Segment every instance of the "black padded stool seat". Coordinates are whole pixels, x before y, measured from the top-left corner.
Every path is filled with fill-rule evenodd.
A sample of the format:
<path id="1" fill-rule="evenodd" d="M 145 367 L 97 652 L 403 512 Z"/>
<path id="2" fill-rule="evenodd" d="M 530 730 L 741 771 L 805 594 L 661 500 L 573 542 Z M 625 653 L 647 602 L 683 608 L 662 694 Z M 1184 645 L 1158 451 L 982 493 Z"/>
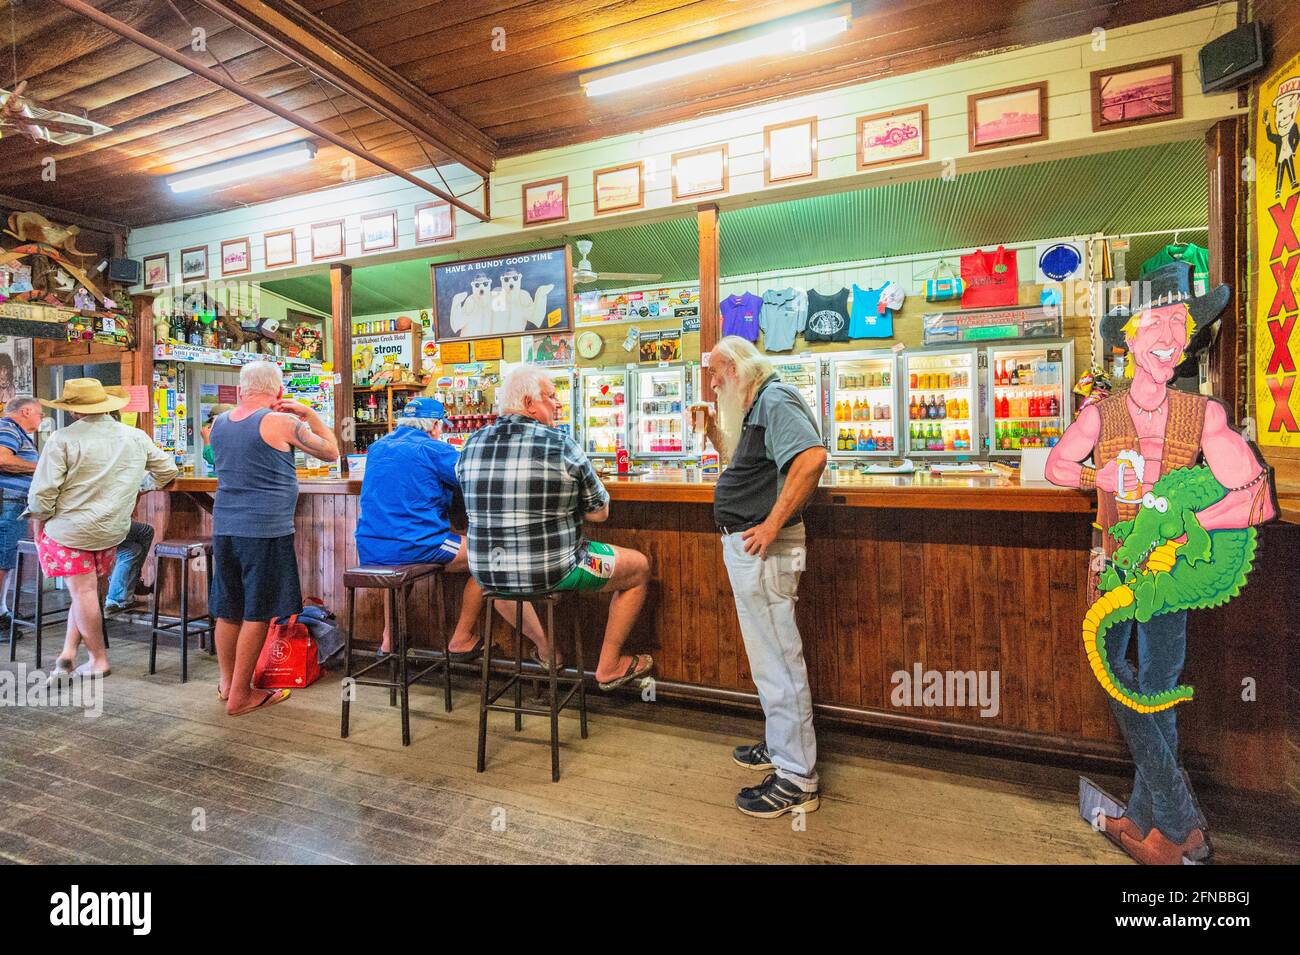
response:
<path id="1" fill-rule="evenodd" d="M 553 782 L 559 781 L 559 714 L 577 695 L 581 738 L 588 738 L 584 668 L 577 602 L 578 592 L 551 591 L 519 593 L 484 590 L 483 643 L 476 770 L 482 773 L 485 769 L 488 711 L 513 712 L 516 732 L 522 729 L 523 714 L 549 715 Z M 492 612 L 496 601 L 517 601 L 514 626 L 515 658 L 513 670 L 505 683 L 493 692 L 490 686 L 493 644 L 491 637 Z M 551 651 L 547 666 L 534 670 L 524 671 L 523 602 L 528 602 L 545 608 L 545 614 L 539 614 Z M 554 616 L 556 608 L 565 593 L 572 593 L 574 600 L 572 633 L 574 675 L 561 677 L 555 661 L 556 633 Z M 549 704 L 547 708 L 525 706 L 521 689 L 525 680 L 536 686 L 546 680 L 549 684 Z M 514 691 L 514 705 L 496 702 L 512 687 Z M 559 694 L 562 685 L 569 689 L 562 699 Z"/>
<path id="2" fill-rule="evenodd" d="M 433 563 L 412 563 L 397 565 L 365 565 L 347 569 L 344 578 L 347 600 L 347 630 L 345 636 L 345 668 L 341 718 L 341 738 L 349 736 L 350 701 L 356 685 L 384 686 L 390 689 L 390 706 L 396 704 L 400 689 L 403 745 L 410 745 L 409 708 L 409 686 L 441 666 L 444 670 L 445 710 L 450 712 L 452 705 L 449 635 L 446 623 L 444 587 L 444 565 Z M 353 640 L 355 625 L 355 593 L 356 589 L 379 589 L 391 592 L 389 627 L 394 652 L 381 657 L 376 650 L 368 652 L 376 658 L 358 670 L 353 669 Z M 410 592 L 416 582 L 427 577 L 432 577 L 436 611 L 436 627 L 440 631 L 443 647 L 442 654 L 422 669 L 411 671 L 410 660 L 425 661 L 431 659 L 427 651 L 412 650 L 409 646 L 407 607 Z M 389 679 L 362 678 L 370 671 L 382 666 L 386 661 L 389 669 Z"/>
<path id="3" fill-rule="evenodd" d="M 200 648 L 205 642 L 209 656 L 215 654 L 215 621 L 210 612 L 191 617 L 189 611 L 189 599 L 191 560 L 202 557 L 204 561 L 207 592 L 211 593 L 213 549 L 210 539 L 177 539 L 162 540 L 154 545 L 154 590 L 152 596 L 151 631 L 148 674 L 156 674 L 156 657 L 159 636 L 178 636 L 181 654 L 182 684 L 188 681 L 188 637 L 198 636 Z M 179 617 L 173 622 L 160 624 L 161 560 L 176 560 L 180 562 Z M 197 627 L 190 626 L 199 623 L 204 625 Z"/>

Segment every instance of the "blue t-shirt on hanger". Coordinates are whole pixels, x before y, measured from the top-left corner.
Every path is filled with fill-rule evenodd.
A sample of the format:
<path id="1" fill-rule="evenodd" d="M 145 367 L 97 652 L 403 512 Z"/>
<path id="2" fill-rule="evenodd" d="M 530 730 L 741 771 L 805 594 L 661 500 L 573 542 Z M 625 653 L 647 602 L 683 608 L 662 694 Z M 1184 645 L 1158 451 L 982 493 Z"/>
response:
<path id="1" fill-rule="evenodd" d="M 878 289 L 863 289 L 854 283 L 852 287 L 853 292 L 848 335 L 852 339 L 869 338 L 892 338 L 892 311 L 887 308 L 880 312 L 880 299 L 885 286 Z"/>

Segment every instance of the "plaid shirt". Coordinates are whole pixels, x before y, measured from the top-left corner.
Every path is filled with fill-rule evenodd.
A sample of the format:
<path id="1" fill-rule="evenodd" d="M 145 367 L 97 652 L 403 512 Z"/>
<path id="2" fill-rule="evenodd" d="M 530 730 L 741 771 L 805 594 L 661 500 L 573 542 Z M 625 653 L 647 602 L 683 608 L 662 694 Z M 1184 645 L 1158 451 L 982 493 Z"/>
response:
<path id="1" fill-rule="evenodd" d="M 610 497 L 583 452 L 571 437 L 522 415 L 508 414 L 471 435 L 464 445 L 456 470 L 463 492 L 468 519 L 468 555 L 471 574 L 487 589 L 514 592 L 540 592 L 553 587 L 577 566 L 577 556 L 585 542 L 581 532 L 582 516 L 606 505 Z"/>

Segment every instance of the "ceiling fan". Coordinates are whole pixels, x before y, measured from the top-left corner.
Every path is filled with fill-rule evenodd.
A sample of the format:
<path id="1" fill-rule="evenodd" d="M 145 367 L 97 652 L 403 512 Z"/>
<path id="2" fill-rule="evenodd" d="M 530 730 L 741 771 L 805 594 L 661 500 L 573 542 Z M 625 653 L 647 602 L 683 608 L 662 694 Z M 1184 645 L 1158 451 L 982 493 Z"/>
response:
<path id="1" fill-rule="evenodd" d="M 11 131 L 26 136 L 36 142 L 47 142 L 57 145 L 68 145 L 111 131 L 110 127 L 70 113 L 43 108 L 24 94 L 27 83 L 25 79 L 11 92 L 0 88 L 0 137 Z"/>
<path id="2" fill-rule="evenodd" d="M 593 241 L 584 239 L 575 241 L 581 258 L 573 270 L 573 284 L 578 285 L 589 284 L 598 281 L 625 281 L 631 283 L 648 283 L 657 281 L 663 277 L 659 274 L 641 273 L 623 273 L 613 272 L 597 273 L 592 267 L 588 257 L 593 246 Z"/>

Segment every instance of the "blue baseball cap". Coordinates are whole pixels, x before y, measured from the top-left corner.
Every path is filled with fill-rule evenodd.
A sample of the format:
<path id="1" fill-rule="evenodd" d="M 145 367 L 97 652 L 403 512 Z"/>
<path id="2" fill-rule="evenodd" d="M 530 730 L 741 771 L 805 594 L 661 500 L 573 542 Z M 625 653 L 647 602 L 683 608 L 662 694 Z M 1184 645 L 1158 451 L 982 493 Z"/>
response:
<path id="1" fill-rule="evenodd" d="M 446 409 L 442 402 L 434 398 L 426 396 L 418 396 L 409 400 L 398 416 L 408 418 L 440 420 L 446 418 Z"/>

